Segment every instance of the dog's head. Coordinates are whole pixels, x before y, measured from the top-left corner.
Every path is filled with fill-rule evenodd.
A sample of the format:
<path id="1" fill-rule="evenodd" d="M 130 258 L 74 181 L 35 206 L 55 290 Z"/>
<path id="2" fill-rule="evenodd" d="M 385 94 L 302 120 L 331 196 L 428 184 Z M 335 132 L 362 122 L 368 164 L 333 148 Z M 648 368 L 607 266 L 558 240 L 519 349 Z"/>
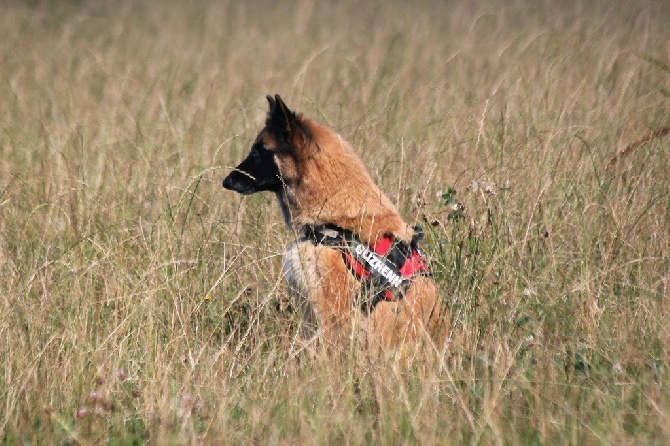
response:
<path id="1" fill-rule="evenodd" d="M 263 191 L 279 192 L 286 186 L 290 186 L 299 182 L 301 170 L 300 166 L 311 140 L 309 128 L 301 116 L 297 115 L 288 108 L 278 94 L 274 97 L 267 96 L 269 108 L 264 129 L 257 136 L 248 155 L 223 181 L 223 187 L 245 195 Z"/>

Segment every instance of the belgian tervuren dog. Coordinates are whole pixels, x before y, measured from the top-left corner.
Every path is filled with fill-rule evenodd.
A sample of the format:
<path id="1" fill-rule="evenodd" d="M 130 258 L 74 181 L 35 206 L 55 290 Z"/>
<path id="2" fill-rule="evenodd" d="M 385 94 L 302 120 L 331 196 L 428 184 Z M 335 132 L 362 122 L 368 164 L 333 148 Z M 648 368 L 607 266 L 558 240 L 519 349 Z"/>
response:
<path id="1" fill-rule="evenodd" d="M 369 337 L 383 346 L 431 339 L 438 345 L 443 344 L 448 316 L 442 307 L 429 271 L 417 248 L 420 233 L 404 221 L 396 208 L 374 183 L 358 156 L 341 136 L 332 130 L 290 110 L 279 96 L 267 96 L 269 107 L 265 126 L 257 136 L 248 155 L 223 181 L 223 187 L 245 195 L 268 190 L 276 195 L 286 223 L 298 235 L 284 255 L 284 269 L 289 283 L 303 305 L 306 318 L 328 343 L 351 334 L 354 321 L 359 321 Z"/>

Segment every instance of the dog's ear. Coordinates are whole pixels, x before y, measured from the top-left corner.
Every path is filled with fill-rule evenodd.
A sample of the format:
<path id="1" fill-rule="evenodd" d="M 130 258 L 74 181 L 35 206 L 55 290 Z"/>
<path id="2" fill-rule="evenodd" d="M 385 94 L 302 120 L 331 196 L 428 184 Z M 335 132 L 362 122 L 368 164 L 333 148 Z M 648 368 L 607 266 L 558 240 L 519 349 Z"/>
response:
<path id="1" fill-rule="evenodd" d="M 271 114 L 276 106 L 276 104 L 275 100 L 271 95 L 267 95 L 266 98 L 267 100 L 269 105 L 269 109 L 268 114 Z"/>
<path id="2" fill-rule="evenodd" d="M 287 112 L 288 109 L 279 96 L 275 94 L 275 98 L 269 95 L 266 97 L 269 107 L 266 119 L 266 128 L 275 135 L 287 142 L 291 140 L 289 137 L 291 129 L 291 123 L 289 114 Z"/>
<path id="3" fill-rule="evenodd" d="M 268 102 L 269 106 L 266 122 L 266 126 L 272 133 L 281 138 L 284 142 L 293 146 L 298 146 L 302 147 L 306 145 L 310 139 L 309 134 L 299 116 L 288 108 L 280 96 L 277 94 L 273 97 L 268 95 L 266 98 Z"/>
<path id="4" fill-rule="evenodd" d="M 289 109 L 277 93 L 274 98 L 268 95 L 266 98 L 268 102 L 269 107 L 266 124 L 276 133 L 288 136 L 295 129 L 298 119 L 294 113 Z"/>
<path id="5" fill-rule="evenodd" d="M 275 103 L 277 108 L 279 108 L 284 116 L 285 116 L 286 120 L 290 123 L 291 120 L 295 120 L 296 116 L 295 115 L 286 105 L 282 99 L 277 93 L 275 96 Z"/>

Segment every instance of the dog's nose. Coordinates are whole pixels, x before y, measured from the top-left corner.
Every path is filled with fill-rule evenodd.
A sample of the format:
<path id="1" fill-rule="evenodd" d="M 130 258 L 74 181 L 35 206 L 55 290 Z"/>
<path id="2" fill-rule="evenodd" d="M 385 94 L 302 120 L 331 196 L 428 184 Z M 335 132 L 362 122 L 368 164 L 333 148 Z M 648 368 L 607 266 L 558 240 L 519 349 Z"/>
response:
<path id="1" fill-rule="evenodd" d="M 233 181 L 231 177 L 231 175 L 229 175 L 223 180 L 222 185 L 225 189 L 232 190 L 233 190 Z"/>

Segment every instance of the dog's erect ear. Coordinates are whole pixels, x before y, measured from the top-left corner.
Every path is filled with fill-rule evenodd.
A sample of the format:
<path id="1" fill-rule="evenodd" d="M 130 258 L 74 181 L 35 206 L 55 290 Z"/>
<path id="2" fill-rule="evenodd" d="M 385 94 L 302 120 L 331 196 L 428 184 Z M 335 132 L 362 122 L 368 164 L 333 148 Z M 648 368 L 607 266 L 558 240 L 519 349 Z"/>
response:
<path id="1" fill-rule="evenodd" d="M 302 118 L 288 108 L 280 96 L 277 93 L 274 97 L 268 96 L 266 98 L 269 104 L 269 108 L 266 120 L 266 129 L 283 142 L 285 148 L 301 154 L 309 154 L 311 149 L 314 147 L 312 135 L 309 126 L 305 124 Z"/>
<path id="2" fill-rule="evenodd" d="M 288 108 L 281 98 L 278 94 L 277 95 L 276 93 L 275 98 L 276 107 L 279 108 L 285 117 L 288 123 L 291 124 L 292 119 L 294 121 L 296 117 L 294 113 L 288 109 Z"/>
<path id="3" fill-rule="evenodd" d="M 276 103 L 274 98 L 270 95 L 267 95 L 266 98 L 268 102 L 269 105 L 269 109 L 268 114 L 274 113 L 273 112 L 275 107 L 276 107 Z"/>
<path id="4" fill-rule="evenodd" d="M 295 142 L 294 139 L 295 136 L 303 136 L 304 130 L 300 120 L 296 114 L 289 109 L 278 94 L 273 99 L 270 95 L 266 97 L 269 107 L 266 123 L 266 127 L 276 135 L 281 137 L 287 143 Z"/>

